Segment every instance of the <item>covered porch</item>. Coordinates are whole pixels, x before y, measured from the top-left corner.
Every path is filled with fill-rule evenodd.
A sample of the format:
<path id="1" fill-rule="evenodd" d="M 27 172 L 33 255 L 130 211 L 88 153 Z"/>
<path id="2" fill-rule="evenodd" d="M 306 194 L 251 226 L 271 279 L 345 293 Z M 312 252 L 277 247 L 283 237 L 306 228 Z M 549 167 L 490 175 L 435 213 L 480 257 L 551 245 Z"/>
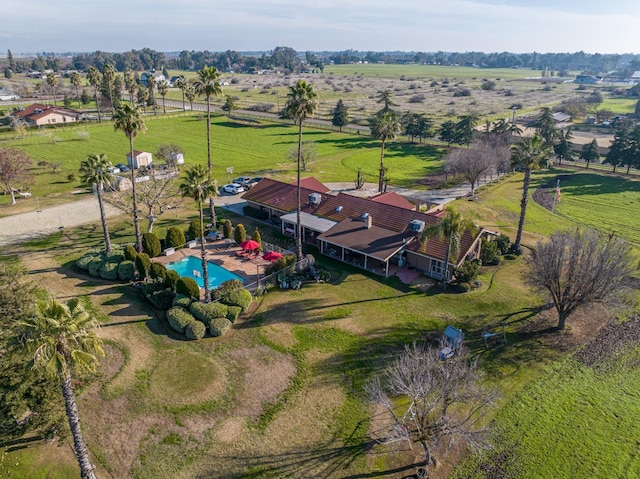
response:
<path id="1" fill-rule="evenodd" d="M 300 216 L 302 243 L 318 246 L 317 237 L 334 227 L 337 223 L 333 221 L 318 217 L 301 211 Z M 293 212 L 280 216 L 281 226 L 281 232 L 286 235 L 296 238 L 297 213 Z"/>

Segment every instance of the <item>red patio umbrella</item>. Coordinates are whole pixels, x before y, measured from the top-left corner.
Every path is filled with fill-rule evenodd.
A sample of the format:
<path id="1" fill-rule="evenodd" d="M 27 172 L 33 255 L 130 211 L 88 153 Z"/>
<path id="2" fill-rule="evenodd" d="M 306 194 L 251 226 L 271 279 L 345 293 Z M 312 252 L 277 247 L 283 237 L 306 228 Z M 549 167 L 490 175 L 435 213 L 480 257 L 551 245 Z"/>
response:
<path id="1" fill-rule="evenodd" d="M 279 253 L 274 251 L 269 251 L 271 252 L 268 252 L 263 255 L 263 259 L 273 262 L 282 257 L 282 254 Z"/>
<path id="2" fill-rule="evenodd" d="M 252 251 L 257 249 L 260 248 L 260 244 L 256 241 L 250 239 L 240 243 L 240 247 L 245 250 L 248 250 Z"/>

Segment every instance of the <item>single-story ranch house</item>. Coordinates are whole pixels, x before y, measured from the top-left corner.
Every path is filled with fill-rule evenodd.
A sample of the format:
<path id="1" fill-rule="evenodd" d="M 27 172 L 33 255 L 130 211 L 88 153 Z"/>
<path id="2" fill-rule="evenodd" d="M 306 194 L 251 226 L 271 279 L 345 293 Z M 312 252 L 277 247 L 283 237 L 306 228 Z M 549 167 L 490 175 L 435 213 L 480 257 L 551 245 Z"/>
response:
<path id="1" fill-rule="evenodd" d="M 459 256 L 451 257 L 448 267 L 444 265 L 446 242 L 433 238 L 424 243 L 419 242 L 419 235 L 424 229 L 441 221 L 442 211 L 432 214 L 416 211 L 397 199 L 396 195 L 380 195 L 372 199 L 362 198 L 344 193 L 330 194 L 328 188 L 315 180 L 306 179 L 301 185 L 301 222 L 303 243 L 316 246 L 325 255 L 386 277 L 405 266 L 412 267 L 435 279 L 442 279 L 445 271 L 448 279 L 452 278 L 453 270 L 465 261 L 477 258 L 480 253 L 481 238 L 486 230 L 481 230 L 474 235 L 468 230 L 461 239 Z M 295 236 L 297 220 L 297 185 L 264 178 L 243 195 L 249 206 L 260 211 L 263 218 L 279 225 L 283 234 Z"/>
<path id="2" fill-rule="evenodd" d="M 29 106 L 24 109 L 14 113 L 13 116 L 23 119 L 27 124 L 39 126 L 65 124 L 77 122 L 81 117 L 82 113 L 66 108 L 36 103 Z"/>

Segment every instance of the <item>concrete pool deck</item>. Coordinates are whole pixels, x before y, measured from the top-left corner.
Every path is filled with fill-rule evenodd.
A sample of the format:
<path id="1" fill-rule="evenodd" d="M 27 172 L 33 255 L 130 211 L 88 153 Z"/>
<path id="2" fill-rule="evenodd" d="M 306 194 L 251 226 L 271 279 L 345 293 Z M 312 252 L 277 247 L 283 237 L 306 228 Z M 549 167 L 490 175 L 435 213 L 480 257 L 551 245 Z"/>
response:
<path id="1" fill-rule="evenodd" d="M 261 276 L 264 274 L 264 267 L 272 263 L 264 260 L 260 257 L 250 260 L 243 259 L 237 256 L 237 252 L 242 251 L 242 248 L 235 246 L 228 247 L 224 240 L 207 242 L 206 247 L 206 259 L 222 267 L 228 271 L 237 275 L 244 279 L 246 286 L 256 282 L 259 269 Z M 159 256 L 151 259 L 152 261 L 165 264 L 176 262 L 185 257 L 192 256 L 200 259 L 201 251 L 200 244 L 193 248 L 186 247 L 176 251 L 175 253 L 169 256 Z"/>

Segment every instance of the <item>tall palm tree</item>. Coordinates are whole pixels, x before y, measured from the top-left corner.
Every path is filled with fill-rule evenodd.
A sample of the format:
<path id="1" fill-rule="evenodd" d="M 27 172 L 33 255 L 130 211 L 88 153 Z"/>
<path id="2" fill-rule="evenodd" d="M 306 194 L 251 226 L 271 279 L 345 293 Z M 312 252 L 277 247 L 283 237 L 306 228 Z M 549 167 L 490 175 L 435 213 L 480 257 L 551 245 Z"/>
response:
<path id="1" fill-rule="evenodd" d="M 33 352 L 34 358 L 33 362 L 35 367 L 42 368 L 46 374 L 60 381 L 65 404 L 66 413 L 73 438 L 75 454 L 79 464 L 82 479 L 95 479 L 94 467 L 89 456 L 89 452 L 81 431 L 79 413 L 75 397 L 71 373 L 75 370 L 95 370 L 99 357 L 105 356 L 101 342 L 94 332 L 98 324 L 97 320 L 75 298 L 63 303 L 54 299 L 40 300 L 36 303 L 34 316 L 20 323 L 21 329 L 20 340 L 24 346 Z"/>
<path id="2" fill-rule="evenodd" d="M 98 120 L 100 124 L 101 121 L 100 105 L 99 96 L 99 86 L 102 82 L 102 75 L 96 67 L 92 66 L 88 69 L 87 77 L 89 84 L 93 86 L 95 91 L 95 96 L 98 115 Z"/>
<path id="3" fill-rule="evenodd" d="M 185 102 L 185 90 L 188 84 L 188 80 L 187 79 L 184 75 L 180 75 L 173 84 L 176 86 L 180 89 L 182 93 L 182 97 L 183 111 L 186 111 Z"/>
<path id="4" fill-rule="evenodd" d="M 78 72 L 72 72 L 70 75 L 70 80 L 71 84 L 75 87 L 76 93 L 77 98 L 79 107 L 81 107 L 81 100 L 80 96 L 79 89 L 82 84 L 82 78 Z"/>
<path id="5" fill-rule="evenodd" d="M 130 103 L 134 103 L 134 96 L 137 90 L 137 85 L 135 80 L 133 71 L 128 67 L 126 67 L 123 75 L 124 77 L 124 82 L 125 88 L 129 94 Z"/>
<path id="6" fill-rule="evenodd" d="M 167 115 L 166 114 L 166 111 L 165 98 L 168 92 L 168 90 L 169 86 L 167 81 L 162 81 L 158 83 L 157 88 L 159 93 L 162 97 L 163 110 L 163 114 Z"/>
<path id="7" fill-rule="evenodd" d="M 211 119 L 210 115 L 211 109 L 211 96 L 221 96 L 222 90 L 220 79 L 220 74 L 216 68 L 212 66 L 206 66 L 198 72 L 198 78 L 194 83 L 195 90 L 197 95 L 205 97 L 207 106 L 207 164 L 208 180 L 211 181 L 211 171 L 212 167 L 211 152 Z M 216 218 L 213 201 L 213 198 L 210 198 L 210 218 L 213 229 L 216 229 Z"/>
<path id="8" fill-rule="evenodd" d="M 95 185 L 99 206 L 102 225 L 104 234 L 105 244 L 105 248 L 107 252 L 111 252 L 111 248 L 110 238 L 104 208 L 102 192 L 105 184 L 111 184 L 115 179 L 114 175 L 108 170 L 112 166 L 104 154 L 89 154 L 86 159 L 82 161 L 79 171 L 81 175 L 81 181 L 88 185 Z"/>
<path id="9" fill-rule="evenodd" d="M 450 205 L 445 208 L 445 216 L 441 221 L 423 230 L 419 239 L 423 244 L 431 238 L 438 238 L 438 240 L 447 242 L 446 246 L 444 264 L 444 270 L 441 284 L 443 291 L 446 287 L 448 277 L 450 257 L 455 257 L 454 263 L 456 263 L 460 250 L 461 239 L 466 231 L 470 231 L 474 236 L 477 231 L 477 226 L 470 220 L 465 218 Z"/>
<path id="10" fill-rule="evenodd" d="M 57 104 L 56 99 L 56 88 L 58 84 L 58 80 L 54 73 L 49 73 L 46 78 L 46 82 L 48 86 L 52 89 L 54 100 L 54 105 L 56 105 Z"/>
<path id="11" fill-rule="evenodd" d="M 148 103 L 153 107 L 154 116 L 157 115 L 155 100 L 155 90 L 157 86 L 157 82 L 155 77 L 152 74 L 147 77 L 147 87 L 149 94 L 149 99 Z"/>
<path id="12" fill-rule="evenodd" d="M 136 186 L 135 175 L 136 177 L 136 168 L 134 168 L 135 156 L 133 142 L 139 132 L 146 132 L 146 127 L 143 119 L 140 113 L 139 108 L 128 103 L 124 103 L 116 109 L 114 116 L 114 130 L 124 132 L 130 143 L 130 156 L 132 164 L 131 174 L 133 205 L 133 213 L 136 242 L 136 248 L 138 252 L 142 252 L 142 244 L 138 213 Z"/>
<path id="13" fill-rule="evenodd" d="M 138 103 L 142 105 L 144 113 L 146 114 L 146 108 L 147 102 L 149 98 L 149 92 L 147 88 L 142 85 L 138 85 L 137 90 L 137 97 Z"/>
<path id="14" fill-rule="evenodd" d="M 386 112 L 376 115 L 370 118 L 369 122 L 372 138 L 381 140 L 381 150 L 379 172 L 379 192 L 383 193 L 385 172 L 384 161 L 385 144 L 387 140 L 393 140 L 400 131 L 400 125 L 396 118 L 396 115 L 390 112 Z"/>
<path id="15" fill-rule="evenodd" d="M 301 210 L 301 175 L 302 153 L 302 129 L 304 121 L 308 116 L 312 116 L 319 106 L 317 93 L 313 84 L 299 79 L 294 86 L 290 86 L 287 96 L 287 101 L 284 108 L 283 116 L 294 120 L 298 126 L 297 170 L 297 218 L 296 235 L 297 255 L 299 261 L 303 258 L 302 245 Z"/>
<path id="16" fill-rule="evenodd" d="M 114 106 L 113 93 L 115 77 L 116 75 L 114 66 L 111 64 L 106 64 L 103 69 L 103 78 L 107 88 L 109 95 L 111 107 L 112 112 L 114 110 Z"/>
<path id="17" fill-rule="evenodd" d="M 186 99 L 190 102 L 190 110 L 193 111 L 193 102 L 197 95 L 194 84 L 188 80 L 184 90 Z"/>
<path id="18" fill-rule="evenodd" d="M 520 251 L 521 240 L 528 201 L 528 191 L 530 183 L 531 171 L 546 166 L 548 160 L 549 150 L 543 138 L 536 134 L 529 139 L 524 138 L 517 144 L 512 145 L 511 159 L 511 166 L 514 168 L 524 172 L 523 191 L 521 202 L 521 210 L 516 239 L 514 246 L 515 252 Z"/>
<path id="19" fill-rule="evenodd" d="M 185 170 L 185 175 L 184 182 L 180 184 L 179 188 L 183 197 L 190 197 L 198 203 L 201 236 L 200 240 L 201 250 L 201 256 L 205 294 L 205 301 L 207 304 L 210 300 L 210 293 L 204 236 L 204 222 L 203 203 L 210 197 L 216 195 L 217 187 L 215 180 L 208 179 L 208 173 L 202 165 L 196 165 Z"/>

